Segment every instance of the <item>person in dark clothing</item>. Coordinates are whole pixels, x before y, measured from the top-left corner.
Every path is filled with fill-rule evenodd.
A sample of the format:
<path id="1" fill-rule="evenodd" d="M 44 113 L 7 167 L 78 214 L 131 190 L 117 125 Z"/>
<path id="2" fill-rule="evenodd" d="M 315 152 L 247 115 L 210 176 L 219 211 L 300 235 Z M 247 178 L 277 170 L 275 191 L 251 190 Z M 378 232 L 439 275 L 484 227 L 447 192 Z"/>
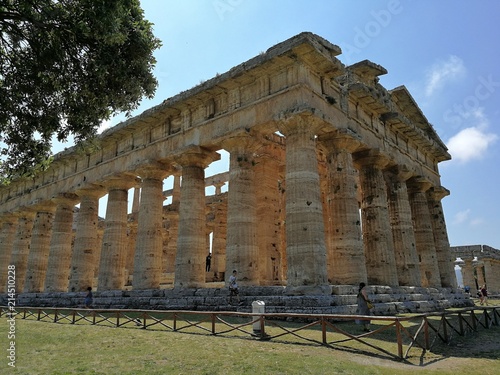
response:
<path id="1" fill-rule="evenodd" d="M 370 315 L 371 303 L 368 298 L 367 293 L 365 288 L 366 284 L 362 281 L 359 286 L 357 297 L 357 306 L 356 315 Z M 355 324 L 363 324 L 365 333 L 370 331 L 370 320 L 364 320 L 358 319 Z"/>
<path id="2" fill-rule="evenodd" d="M 209 253 L 206 258 L 206 272 L 209 272 L 211 267 L 211 254 Z"/>
<path id="3" fill-rule="evenodd" d="M 91 289 L 90 285 L 87 289 L 87 294 L 85 297 L 84 303 L 86 308 L 91 308 L 93 301 L 92 287 Z"/>

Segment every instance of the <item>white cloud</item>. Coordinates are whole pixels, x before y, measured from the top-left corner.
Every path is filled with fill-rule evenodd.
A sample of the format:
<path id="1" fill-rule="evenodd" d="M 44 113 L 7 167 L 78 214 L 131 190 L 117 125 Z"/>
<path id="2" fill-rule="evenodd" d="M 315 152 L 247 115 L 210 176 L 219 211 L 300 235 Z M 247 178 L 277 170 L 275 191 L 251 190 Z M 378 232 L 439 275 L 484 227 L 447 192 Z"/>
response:
<path id="1" fill-rule="evenodd" d="M 485 224 L 485 220 L 481 218 L 478 218 L 471 220 L 470 225 L 476 227 L 480 226 Z"/>
<path id="2" fill-rule="evenodd" d="M 465 74 L 466 69 L 462 59 L 454 55 L 450 55 L 447 60 L 441 61 L 435 63 L 427 74 L 426 87 L 426 96 L 431 96 L 435 91 L 439 89 L 447 83 L 461 77 Z"/>
<path id="3" fill-rule="evenodd" d="M 458 212 L 454 217 L 453 222 L 455 224 L 459 224 L 464 223 L 467 219 L 470 213 L 470 209 L 466 209 L 468 210 Z"/>
<path id="4" fill-rule="evenodd" d="M 464 129 L 452 137 L 448 141 L 447 146 L 452 157 L 454 159 L 464 163 L 476 159 L 481 159 L 488 150 L 488 149 L 499 137 L 495 134 L 486 132 L 478 127 L 471 127 Z"/>

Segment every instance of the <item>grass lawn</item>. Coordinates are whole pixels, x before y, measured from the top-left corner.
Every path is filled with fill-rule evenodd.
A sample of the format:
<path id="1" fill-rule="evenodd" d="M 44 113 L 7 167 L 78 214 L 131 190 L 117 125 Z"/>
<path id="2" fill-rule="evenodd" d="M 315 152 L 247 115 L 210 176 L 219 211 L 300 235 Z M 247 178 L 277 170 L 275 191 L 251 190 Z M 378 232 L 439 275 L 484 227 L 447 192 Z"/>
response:
<path id="1" fill-rule="evenodd" d="M 186 374 L 260 374 L 395 374 L 410 373 L 433 374 L 468 374 L 495 375 L 500 373 L 500 327 L 495 326 L 464 337 L 455 337 L 450 345 L 440 344 L 433 347 L 432 352 L 425 353 L 418 349 L 412 350 L 407 361 L 392 360 L 363 348 L 361 352 L 340 346 L 334 349 L 291 338 L 267 341 L 233 336 L 219 337 L 203 334 L 147 330 L 136 328 L 117 328 L 79 324 L 57 324 L 16 318 L 15 325 L 16 368 L 8 366 L 9 336 L 9 322 L 4 316 L 0 320 L 0 347 L 4 353 L 0 365 L 0 374 Z M 378 340 L 374 338 L 374 343 L 383 347 L 393 346 L 387 333 Z M 311 328 L 311 335 L 318 334 Z M 346 329 L 357 329 L 353 326 Z"/>

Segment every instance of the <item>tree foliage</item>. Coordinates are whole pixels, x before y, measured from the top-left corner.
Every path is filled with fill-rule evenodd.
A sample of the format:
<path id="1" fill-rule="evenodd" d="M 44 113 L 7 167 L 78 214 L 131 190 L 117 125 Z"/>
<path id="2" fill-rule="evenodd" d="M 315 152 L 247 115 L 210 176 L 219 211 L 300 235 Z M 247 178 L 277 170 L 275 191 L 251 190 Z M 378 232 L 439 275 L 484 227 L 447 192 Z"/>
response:
<path id="1" fill-rule="evenodd" d="M 51 155 L 51 144 L 54 136 L 60 141 L 66 141 L 71 134 L 77 143 L 92 138 L 102 122 L 118 112 L 129 113 L 137 107 L 143 97 L 152 97 L 158 84 L 152 73 L 156 62 L 153 53 L 162 43 L 153 35 L 152 24 L 145 19 L 138 0 L 0 0 L 0 148 L 3 156 L 0 168 L 4 180 L 32 173 L 38 168 L 44 168 Z"/>

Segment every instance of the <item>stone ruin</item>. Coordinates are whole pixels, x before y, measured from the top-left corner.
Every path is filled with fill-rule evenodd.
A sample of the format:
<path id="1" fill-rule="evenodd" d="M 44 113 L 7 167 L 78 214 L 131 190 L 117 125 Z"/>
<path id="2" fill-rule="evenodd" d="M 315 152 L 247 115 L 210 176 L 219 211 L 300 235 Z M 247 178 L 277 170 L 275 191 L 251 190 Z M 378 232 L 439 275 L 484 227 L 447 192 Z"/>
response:
<path id="1" fill-rule="evenodd" d="M 486 245 L 472 245 L 468 246 L 457 246 L 451 247 L 451 251 L 456 259 L 455 264 L 459 265 L 464 288 L 469 287 L 472 295 L 475 296 L 475 292 L 483 285 L 486 285 L 489 295 L 500 295 L 500 279 L 498 276 L 500 273 L 500 250 L 494 248 Z"/>
<path id="2" fill-rule="evenodd" d="M 0 188 L 0 266 L 15 265 L 19 304 L 77 306 L 89 284 L 96 289 L 96 305 L 103 307 L 131 307 L 217 309 L 227 308 L 225 283 L 233 269 L 238 270 L 240 290 L 247 305 L 256 298 L 266 301 L 270 312 L 351 312 L 359 282 L 366 282 L 386 311 L 423 311 L 470 304 L 470 299 L 458 291 L 441 201 L 450 192 L 441 185 L 438 164 L 451 158 L 445 146 L 404 85 L 387 91 L 378 81 L 388 71 L 367 59 L 346 67 L 337 57 L 341 48 L 312 33 L 302 33 L 219 75 L 103 132 L 90 147 L 73 147 L 57 154 L 50 168 L 31 179 L 20 179 Z M 220 158 L 220 149 L 229 153 L 229 171 L 206 178 L 205 168 Z M 99 199 L 107 194 L 106 218 L 98 218 Z M 205 271 L 205 259 L 210 248 L 212 252 L 211 272 Z M 132 210 L 128 212 L 128 189 L 135 189 Z M 173 189 L 163 191 L 164 179 L 173 176 Z M 4 292 L 6 273 L 2 270 L 0 284 Z M 215 187 L 215 195 L 206 195 L 206 186 Z M 163 204 L 167 195 L 172 202 Z M 227 184 L 227 193 L 220 188 Z"/>

